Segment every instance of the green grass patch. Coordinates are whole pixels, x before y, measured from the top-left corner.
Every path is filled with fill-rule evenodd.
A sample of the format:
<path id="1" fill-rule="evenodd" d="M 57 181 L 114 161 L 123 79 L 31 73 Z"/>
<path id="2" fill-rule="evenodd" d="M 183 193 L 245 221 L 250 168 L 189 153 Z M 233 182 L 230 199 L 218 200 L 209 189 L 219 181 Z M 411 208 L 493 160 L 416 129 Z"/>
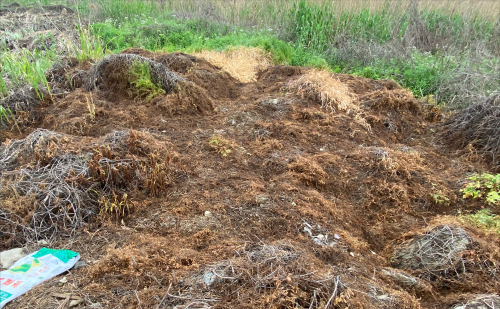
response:
<path id="1" fill-rule="evenodd" d="M 50 88 L 47 79 L 45 75 L 45 71 L 50 68 L 55 57 L 55 54 L 43 53 L 36 51 L 31 52 L 27 50 L 23 50 L 21 53 L 17 54 L 4 53 L 0 55 L 0 59 L 1 71 L 6 73 L 15 87 L 18 88 L 25 84 L 32 86 L 40 98 L 43 98 L 43 94 L 39 91 L 41 86 L 44 86 L 50 93 Z M 1 84 L 5 85 L 3 79 L 0 83 Z"/>
<path id="2" fill-rule="evenodd" d="M 473 225 L 487 232 L 497 234 L 500 238 L 500 216 L 496 215 L 497 214 L 492 214 L 491 210 L 487 209 L 483 209 L 473 214 L 467 215 L 463 215 L 459 216 L 459 220 Z"/>
<path id="3" fill-rule="evenodd" d="M 188 52 L 204 50 L 225 50 L 238 46 L 261 47 L 270 53 L 276 63 L 321 68 L 337 72 L 357 75 L 375 79 L 393 79 L 418 96 L 435 95 L 437 103 L 452 104 L 456 108 L 473 103 L 476 98 L 484 98 L 500 88 L 500 29 L 493 18 L 484 18 L 477 14 L 417 7 L 409 2 L 396 3 L 389 1 L 374 11 L 367 7 L 344 9 L 340 3 L 331 1 L 317 2 L 298 0 L 242 1 L 238 6 L 220 1 L 196 2 L 192 0 L 156 2 L 152 1 L 100 0 L 80 0 L 73 8 L 81 18 L 91 20 L 90 35 L 84 32 L 80 43 L 82 52 L 77 55 L 80 60 L 96 59 L 102 56 L 104 50 L 118 52 L 130 47 L 137 47 L 155 51 L 171 52 L 175 51 Z M 56 4 L 56 0 L 38 0 L 42 4 Z M 460 83 L 461 77 L 467 77 L 467 84 Z"/>

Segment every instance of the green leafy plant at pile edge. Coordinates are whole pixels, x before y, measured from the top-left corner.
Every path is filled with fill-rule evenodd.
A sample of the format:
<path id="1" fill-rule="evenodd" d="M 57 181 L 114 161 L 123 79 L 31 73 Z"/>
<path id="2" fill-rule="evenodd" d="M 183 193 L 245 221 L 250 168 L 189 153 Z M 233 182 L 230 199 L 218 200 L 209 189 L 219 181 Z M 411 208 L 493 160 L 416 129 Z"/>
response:
<path id="1" fill-rule="evenodd" d="M 140 61 L 134 61 L 131 67 L 128 72 L 128 80 L 130 85 L 129 94 L 136 100 L 150 101 L 154 98 L 165 94 L 165 90 L 160 86 L 152 80 L 151 76 L 150 67 L 148 63 L 144 63 Z"/>
<path id="2" fill-rule="evenodd" d="M 464 215 L 460 215 L 458 218 L 461 222 L 466 223 L 472 224 L 472 225 L 489 233 L 493 233 L 500 237 L 500 216 L 492 213 L 490 209 L 482 209 L 474 214 Z"/>
<path id="3" fill-rule="evenodd" d="M 468 178 L 470 180 L 461 191 L 463 194 L 463 198 L 481 199 L 484 198 L 487 204 L 492 205 L 498 206 L 500 202 L 500 174 L 495 175 L 484 173 L 480 175 L 474 175 Z"/>

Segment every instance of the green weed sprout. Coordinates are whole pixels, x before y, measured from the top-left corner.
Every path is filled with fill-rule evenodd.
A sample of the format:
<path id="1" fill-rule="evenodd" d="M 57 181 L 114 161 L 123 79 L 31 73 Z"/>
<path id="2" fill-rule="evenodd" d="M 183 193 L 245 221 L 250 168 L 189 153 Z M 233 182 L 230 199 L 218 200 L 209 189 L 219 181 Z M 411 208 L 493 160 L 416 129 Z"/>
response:
<path id="1" fill-rule="evenodd" d="M 220 154 L 224 157 L 226 157 L 233 152 L 233 149 L 235 145 L 234 142 L 231 142 L 223 138 L 222 136 L 218 135 L 213 135 L 210 140 L 209 143 L 210 147 Z"/>
<path id="2" fill-rule="evenodd" d="M 500 216 L 495 214 L 491 214 L 491 210 L 487 209 L 480 209 L 477 213 L 468 215 L 463 215 L 459 216 L 459 220 L 463 222 L 468 222 L 481 229 L 486 231 L 493 232 L 500 236 Z"/>
<path id="3" fill-rule="evenodd" d="M 128 79 L 131 86 L 129 90 L 130 95 L 134 97 L 135 99 L 149 101 L 154 98 L 159 96 L 165 94 L 165 90 L 151 79 L 150 67 L 148 63 L 144 63 L 140 61 L 134 61 L 132 66 L 129 70 L 128 75 Z"/>

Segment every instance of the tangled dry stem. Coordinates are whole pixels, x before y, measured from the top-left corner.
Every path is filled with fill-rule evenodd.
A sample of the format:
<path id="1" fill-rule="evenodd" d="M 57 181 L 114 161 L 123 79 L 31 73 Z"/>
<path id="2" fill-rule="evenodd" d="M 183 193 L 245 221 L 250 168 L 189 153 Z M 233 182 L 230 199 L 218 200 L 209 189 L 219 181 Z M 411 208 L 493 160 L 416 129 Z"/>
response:
<path id="1" fill-rule="evenodd" d="M 330 273 L 321 273 L 308 267 L 307 259 L 290 244 L 278 243 L 273 245 L 261 244 L 250 246 L 239 253 L 239 257 L 210 265 L 184 280 L 180 286 L 173 288 L 178 291 L 174 295 L 167 292 L 170 304 L 186 305 L 195 301 L 201 301 L 215 305 L 220 301 L 229 297 L 238 297 L 237 303 L 248 305 L 252 304 L 257 308 L 259 303 L 278 308 L 288 308 L 296 305 L 297 298 L 305 308 L 332 308 L 336 298 L 341 294 L 343 286 L 340 281 L 340 277 Z M 243 285 L 250 288 L 241 289 Z"/>
<path id="2" fill-rule="evenodd" d="M 432 273 L 449 273 L 451 270 L 457 272 L 460 266 L 461 256 L 461 252 L 465 251 L 472 243 L 471 237 L 461 228 L 454 228 L 447 225 L 434 227 L 430 232 L 415 238 L 409 243 L 407 247 L 396 252 L 393 258 L 393 263 L 396 267 L 415 270 L 421 270 Z"/>
<path id="3" fill-rule="evenodd" d="M 86 181 L 88 174 L 88 168 L 86 164 L 89 156 L 78 156 L 69 154 L 53 158 L 51 163 L 43 167 L 25 168 L 9 172 L 8 176 L 12 181 L 9 185 L 11 190 L 20 196 L 34 196 L 36 200 L 30 226 L 24 228 L 33 233 L 27 240 L 37 240 L 43 238 L 52 238 L 55 234 L 64 235 L 71 235 L 77 229 L 82 227 L 86 219 L 96 211 L 93 201 L 92 185 Z"/>
<path id="4" fill-rule="evenodd" d="M 478 151 L 489 156 L 497 169 L 499 166 L 498 160 L 500 153 L 500 94 L 495 94 L 484 101 L 473 105 L 459 112 L 444 124 L 443 130 L 440 137 L 444 142 L 456 147 L 462 148 L 470 145 Z"/>

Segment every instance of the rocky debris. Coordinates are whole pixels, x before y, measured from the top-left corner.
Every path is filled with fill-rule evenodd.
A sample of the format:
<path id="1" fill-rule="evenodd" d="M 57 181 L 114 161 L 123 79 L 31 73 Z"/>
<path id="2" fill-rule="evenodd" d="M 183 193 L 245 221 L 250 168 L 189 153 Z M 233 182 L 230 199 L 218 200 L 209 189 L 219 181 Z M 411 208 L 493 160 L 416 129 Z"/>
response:
<path id="1" fill-rule="evenodd" d="M 324 229 L 322 229 L 320 225 L 312 225 L 306 222 L 304 222 L 303 232 L 308 233 L 316 244 L 324 246 L 333 246 L 337 243 L 340 238 L 340 236 L 336 234 L 332 235 L 334 236 L 328 234 L 328 230 Z"/>
<path id="2" fill-rule="evenodd" d="M 81 260 L 77 262 L 76 263 L 72 269 L 75 270 L 86 267 L 88 266 L 86 262 L 85 261 L 81 261 Z"/>

